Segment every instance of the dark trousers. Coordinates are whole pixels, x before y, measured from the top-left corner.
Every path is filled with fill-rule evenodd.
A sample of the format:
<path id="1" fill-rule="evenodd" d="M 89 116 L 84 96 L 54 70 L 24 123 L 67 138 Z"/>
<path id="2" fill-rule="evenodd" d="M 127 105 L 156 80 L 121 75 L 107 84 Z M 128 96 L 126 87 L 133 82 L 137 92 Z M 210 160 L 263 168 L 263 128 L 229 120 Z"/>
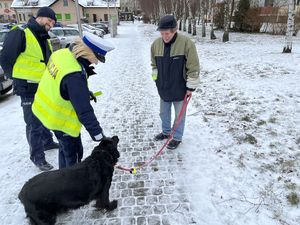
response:
<path id="1" fill-rule="evenodd" d="M 30 149 L 30 158 L 34 163 L 38 163 L 45 160 L 44 147 L 44 145 L 46 145 L 53 142 L 53 139 L 52 134 L 48 129 L 44 127 L 37 117 L 33 114 L 32 109 L 32 105 L 34 98 L 30 97 L 25 97 L 21 96 L 21 105 L 23 109 L 23 112 L 24 120 L 26 124 L 26 136 Z"/>
<path id="2" fill-rule="evenodd" d="M 54 131 L 55 135 L 59 142 L 59 166 L 60 170 L 62 168 L 69 167 L 79 162 L 81 162 L 82 156 L 83 158 L 83 148 L 81 140 L 81 136 L 77 137 L 73 137 L 60 131 Z"/>

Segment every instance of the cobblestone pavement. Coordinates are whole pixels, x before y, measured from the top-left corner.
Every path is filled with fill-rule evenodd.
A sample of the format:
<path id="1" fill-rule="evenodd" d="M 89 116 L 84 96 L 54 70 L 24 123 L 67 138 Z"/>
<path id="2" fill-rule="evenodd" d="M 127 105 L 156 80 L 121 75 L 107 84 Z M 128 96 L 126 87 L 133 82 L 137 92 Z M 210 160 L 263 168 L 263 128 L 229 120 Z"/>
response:
<path id="1" fill-rule="evenodd" d="M 159 150 L 163 143 L 153 143 L 153 136 L 160 131 L 159 106 L 159 99 L 154 82 L 151 79 L 150 56 L 150 44 L 158 34 L 154 26 L 124 23 L 119 26 L 119 36 L 111 40 L 117 49 L 107 54 L 107 62 L 96 67 L 97 74 L 89 79 L 91 90 L 100 90 L 104 93 L 93 106 L 96 114 L 107 136 L 118 135 L 119 139 L 119 150 L 121 154 L 119 162 L 122 166 L 131 167 L 143 162 Z M 148 167 L 141 170 L 135 175 L 115 169 L 110 198 L 118 200 L 118 208 L 111 212 L 96 211 L 93 206 L 94 202 L 77 210 L 72 210 L 65 214 L 58 216 L 57 224 L 76 225 L 166 225 L 182 225 L 195 224 L 194 217 L 191 212 L 189 195 L 186 191 L 184 182 L 176 180 L 181 171 L 185 169 L 180 152 L 183 148 L 173 151 L 165 150 L 163 154 Z M 5 130 L 12 135 L 5 135 L 8 139 L 1 142 L 7 160 L 2 159 L 1 166 L 6 169 L 0 173 L 1 182 L 0 187 L 0 224 L 7 225 L 28 225 L 28 221 L 25 217 L 24 208 L 17 197 L 21 188 L 26 181 L 40 172 L 30 162 L 28 154 L 28 145 L 24 134 L 13 135 L 13 130 Z M 24 124 L 18 96 L 8 96 L 5 101 L 7 120 L 11 122 L 9 126 L 15 128 L 17 132 L 24 132 Z M 86 131 L 82 131 L 82 137 L 84 148 L 84 158 L 89 155 L 95 144 L 91 139 Z M 45 152 L 47 160 L 57 168 L 57 150 Z M 10 115 L 14 115 L 15 120 L 9 120 Z"/>
<path id="2" fill-rule="evenodd" d="M 119 28 L 119 36 L 115 40 L 116 50 L 111 52 L 112 56 L 106 61 L 112 60 L 121 67 L 112 68 L 108 67 L 99 68 L 100 78 L 99 82 L 108 89 L 102 91 L 109 94 L 103 96 L 99 105 L 99 116 L 102 126 L 109 129 L 112 135 L 118 135 L 120 139 L 119 148 L 121 155 L 119 163 L 124 166 L 131 167 L 143 162 L 153 155 L 162 146 L 163 142 L 153 143 L 153 136 L 160 131 L 159 106 L 159 100 L 155 86 L 150 76 L 150 45 L 154 37 L 143 25 L 122 24 Z M 118 199 L 118 208 L 112 212 L 106 213 L 95 210 L 92 205 L 72 212 L 67 216 L 59 217 L 61 224 L 68 224 L 121 225 L 153 225 L 196 224 L 190 212 L 189 195 L 185 191 L 184 184 L 177 182 L 174 177 L 184 168 L 179 149 L 174 151 L 165 150 L 163 154 L 148 167 L 144 168 L 134 175 L 115 169 L 111 191 L 110 199 Z M 126 49 L 118 49 L 118 46 L 127 46 Z M 114 106 L 109 106 L 112 101 Z"/>

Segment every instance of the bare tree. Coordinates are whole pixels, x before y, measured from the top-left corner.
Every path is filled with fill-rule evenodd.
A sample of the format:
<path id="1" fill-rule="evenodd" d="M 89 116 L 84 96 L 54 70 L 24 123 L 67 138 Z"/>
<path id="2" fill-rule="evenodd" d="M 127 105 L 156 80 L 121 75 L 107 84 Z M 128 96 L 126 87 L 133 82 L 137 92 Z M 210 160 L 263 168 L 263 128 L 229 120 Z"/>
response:
<path id="1" fill-rule="evenodd" d="M 188 33 L 192 33 L 192 9 L 191 11 L 192 4 L 192 0 L 186 0 L 186 2 L 188 10 Z"/>
<path id="2" fill-rule="evenodd" d="M 187 15 L 186 10 L 186 2 L 187 1 L 183 0 L 183 20 L 182 24 L 183 28 L 182 30 L 185 32 L 186 32 L 186 13 Z"/>
<path id="3" fill-rule="evenodd" d="M 215 0 L 211 0 L 209 1 L 210 7 L 209 6 L 210 10 L 210 14 L 211 22 L 210 27 L 211 25 L 210 39 L 214 40 L 215 38 L 216 40 L 216 37 L 214 33 L 214 14 Z"/>
<path id="4" fill-rule="evenodd" d="M 229 36 L 230 20 L 230 0 L 225 0 L 224 3 L 225 4 L 224 7 L 224 27 L 223 42 L 228 42 L 229 40 Z"/>
<path id="5" fill-rule="evenodd" d="M 283 53 L 291 53 L 292 49 L 293 30 L 294 28 L 295 10 L 295 1 L 293 0 L 289 0 L 288 3 L 288 14 L 287 25 L 285 41 L 285 45 L 283 49 Z"/>
<path id="6" fill-rule="evenodd" d="M 206 33 L 205 18 L 205 0 L 200 0 L 201 4 L 200 2 L 200 9 L 201 21 L 202 33 L 202 37 L 206 37 Z"/>

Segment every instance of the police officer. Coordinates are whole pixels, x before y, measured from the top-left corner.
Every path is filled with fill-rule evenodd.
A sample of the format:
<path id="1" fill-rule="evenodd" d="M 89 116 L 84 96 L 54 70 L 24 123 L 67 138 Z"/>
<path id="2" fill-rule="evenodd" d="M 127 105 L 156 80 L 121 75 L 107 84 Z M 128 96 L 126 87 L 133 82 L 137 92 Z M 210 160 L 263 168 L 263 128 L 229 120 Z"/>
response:
<path id="1" fill-rule="evenodd" d="M 113 46 L 109 43 L 95 35 L 88 33 L 84 33 L 82 40 L 78 38 L 73 45 L 68 48 L 62 49 L 55 52 L 51 55 L 44 74 L 40 82 L 35 98 L 32 109 L 37 118 L 42 122 L 44 126 L 54 131 L 56 136 L 59 141 L 59 168 L 63 168 L 71 166 L 82 160 L 83 150 L 80 133 L 80 131 L 83 124 L 94 141 L 100 141 L 103 137 L 103 131 L 95 115 L 90 102 L 91 97 L 87 82 L 87 78 L 91 75 L 95 73 L 90 65 L 98 63 L 98 60 L 105 62 L 105 56 L 107 52 L 113 49 Z"/>
<path id="2" fill-rule="evenodd" d="M 38 10 L 36 18 L 32 16 L 24 28 L 17 28 L 10 31 L 5 39 L 1 56 L 0 62 L 5 74 L 13 78 L 14 82 L 14 94 L 15 94 L 21 97 L 21 105 L 23 109 L 24 120 L 26 124 L 26 135 L 30 148 L 30 158 L 35 165 L 41 170 L 44 171 L 50 170 L 54 167 L 45 160 L 45 155 L 44 150 L 58 148 L 58 144 L 54 142 L 50 131 L 44 127 L 38 119 L 32 114 L 32 106 L 34 95 L 37 89 L 40 80 L 43 74 L 49 58 L 52 52 L 52 48 L 49 39 L 48 31 L 53 27 L 56 21 L 56 16 L 54 11 L 48 7 L 43 7 Z"/>

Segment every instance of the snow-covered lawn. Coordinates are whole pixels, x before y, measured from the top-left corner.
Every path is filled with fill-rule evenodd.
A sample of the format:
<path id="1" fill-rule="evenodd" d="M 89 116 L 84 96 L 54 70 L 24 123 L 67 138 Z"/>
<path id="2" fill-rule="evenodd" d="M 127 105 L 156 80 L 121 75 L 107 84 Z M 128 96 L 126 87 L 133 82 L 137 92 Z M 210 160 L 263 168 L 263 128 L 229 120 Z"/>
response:
<path id="1" fill-rule="evenodd" d="M 284 40 L 283 36 L 255 35 L 232 33 L 230 42 L 225 44 L 221 42 L 221 33 L 217 32 L 218 40 L 211 41 L 207 38 L 197 38 L 197 47 L 200 57 L 202 69 L 201 74 L 202 79 L 201 86 L 194 95 L 192 105 L 189 109 L 184 147 L 181 151 L 185 158 L 187 169 L 184 176 L 190 190 L 192 202 L 199 218 L 200 224 L 233 224 L 237 225 L 244 224 L 258 225 L 275 224 L 300 224 L 300 213 L 299 204 L 291 205 L 286 196 L 296 194 L 299 202 L 300 192 L 300 38 L 296 37 L 292 54 L 281 54 Z"/>

